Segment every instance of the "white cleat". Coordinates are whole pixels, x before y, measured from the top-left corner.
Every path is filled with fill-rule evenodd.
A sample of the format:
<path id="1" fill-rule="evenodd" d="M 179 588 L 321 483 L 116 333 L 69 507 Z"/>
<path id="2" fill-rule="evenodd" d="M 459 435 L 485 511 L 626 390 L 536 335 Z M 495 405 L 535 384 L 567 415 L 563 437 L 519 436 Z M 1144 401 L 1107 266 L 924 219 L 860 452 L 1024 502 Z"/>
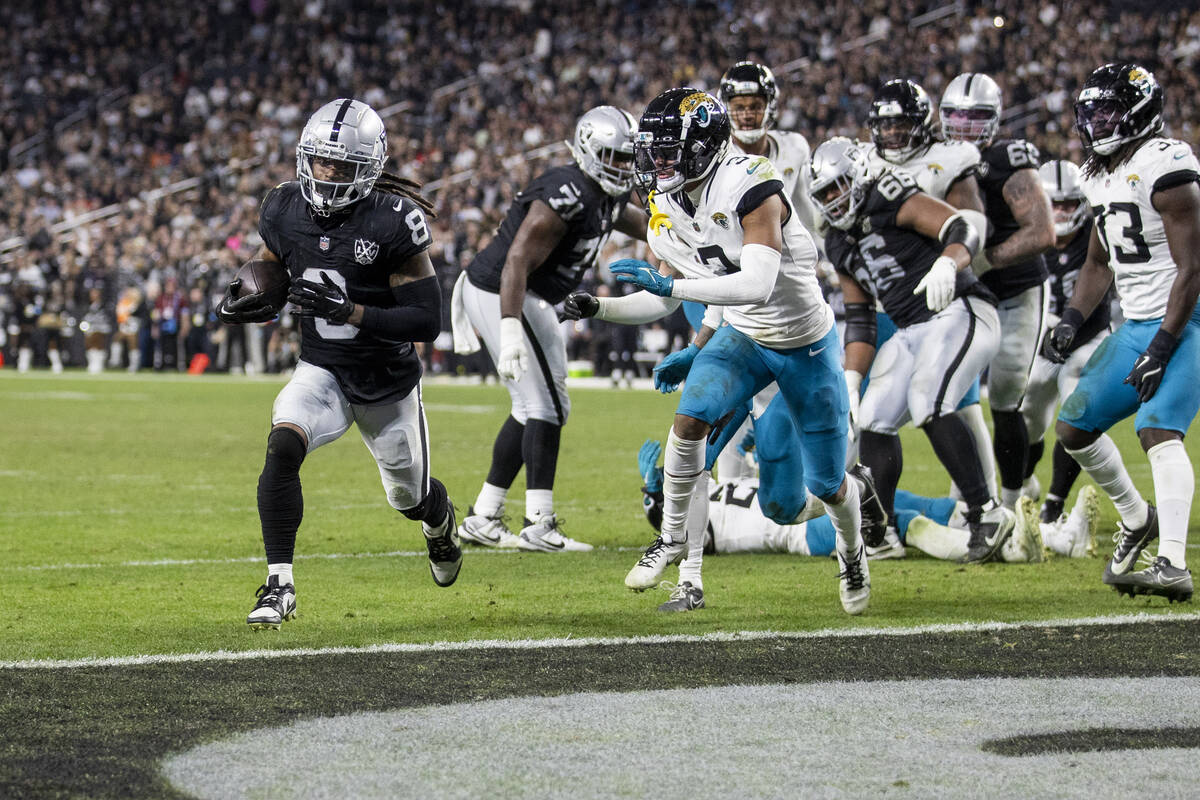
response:
<path id="1" fill-rule="evenodd" d="M 625 584 L 630 590 L 643 591 L 657 586 L 664 571 L 670 564 L 681 560 L 686 553 L 687 539 L 680 542 L 666 541 L 660 535 L 647 549 L 634 567 L 630 570 L 625 579 Z"/>
<path id="2" fill-rule="evenodd" d="M 1041 489 L 1040 482 L 1036 475 L 1032 475 L 1022 483 L 1021 492 L 1021 496 L 1030 498 L 1036 502 L 1041 499 Z"/>
<path id="3" fill-rule="evenodd" d="M 1097 551 L 1096 537 L 1099 527 L 1101 510 L 1099 494 L 1096 488 L 1090 484 L 1084 486 L 1079 492 L 1076 502 L 1062 528 L 1070 535 L 1070 557 L 1094 556 Z"/>
<path id="4" fill-rule="evenodd" d="M 867 557 L 870 560 L 900 559 L 906 557 L 906 550 L 904 545 L 901 541 L 895 528 L 889 526 L 885 532 L 883 542 L 878 548 L 866 547 Z"/>
<path id="5" fill-rule="evenodd" d="M 487 547 L 515 549 L 519 547 L 519 537 L 511 532 L 507 525 L 506 517 L 499 515 L 492 517 L 474 514 L 473 507 L 469 507 L 467 515 L 457 529 L 459 536 L 463 541 Z"/>
<path id="6" fill-rule="evenodd" d="M 593 545 L 575 540 L 563 535 L 560 529 L 561 522 L 556 515 L 551 514 L 542 517 L 537 521 L 523 528 L 518 538 L 517 544 L 520 549 L 528 551 L 545 552 L 562 552 L 567 551 L 584 552 L 593 550 Z"/>
<path id="7" fill-rule="evenodd" d="M 839 551 L 837 555 L 841 571 L 838 575 L 839 581 L 839 594 L 844 610 L 851 615 L 859 615 L 867 609 L 870 596 L 870 583 L 868 561 L 864 545 L 860 545 L 856 552 L 849 557 L 845 556 Z"/>
<path id="8" fill-rule="evenodd" d="M 1027 496 L 1023 496 L 1018 499 L 1016 510 L 1016 523 L 1011 535 L 1002 547 L 1003 560 L 1012 563 L 1026 562 L 1031 563 L 1039 563 L 1043 561 L 1045 544 L 1043 540 L 1039 515 L 1039 509 L 1035 500 Z"/>

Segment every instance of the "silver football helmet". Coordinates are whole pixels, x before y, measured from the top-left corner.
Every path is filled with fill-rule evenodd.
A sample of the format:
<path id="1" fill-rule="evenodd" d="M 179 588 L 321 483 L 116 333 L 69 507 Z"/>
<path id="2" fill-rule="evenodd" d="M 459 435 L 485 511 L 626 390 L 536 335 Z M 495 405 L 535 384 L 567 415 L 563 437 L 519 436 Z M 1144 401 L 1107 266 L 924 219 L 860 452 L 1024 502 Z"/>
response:
<path id="1" fill-rule="evenodd" d="M 822 143 L 813 153 L 811 165 L 810 197 L 824 218 L 831 226 L 843 230 L 849 229 L 855 222 L 856 216 L 866 197 L 866 190 L 871 178 L 871 173 L 866 155 L 857 143 L 848 138 L 839 136 Z"/>
<path id="2" fill-rule="evenodd" d="M 939 115 L 944 137 L 949 140 L 965 141 L 983 147 L 991 143 L 999 130 L 1002 108 L 1001 89 L 991 77 L 981 73 L 963 73 L 952 79 L 943 92 L 939 108 Z"/>
<path id="3" fill-rule="evenodd" d="M 1091 213 L 1080 183 L 1081 172 L 1079 167 L 1070 161 L 1059 160 L 1045 162 L 1038 170 L 1039 179 L 1052 204 L 1056 237 L 1065 237 L 1079 229 Z"/>
<path id="4" fill-rule="evenodd" d="M 597 181 L 605 193 L 611 196 L 618 196 L 632 190 L 634 182 L 634 137 L 638 124 L 631 114 L 615 106 L 603 105 L 590 109 L 581 116 L 576 125 L 573 140 L 567 144 L 575 160 L 583 172 Z"/>
<path id="5" fill-rule="evenodd" d="M 303 195 L 315 212 L 325 215 L 368 197 L 382 172 L 387 156 L 386 132 L 383 121 L 373 109 L 363 102 L 351 99 L 338 99 L 326 104 L 310 117 L 301 134 L 296 153 L 298 178 Z"/>

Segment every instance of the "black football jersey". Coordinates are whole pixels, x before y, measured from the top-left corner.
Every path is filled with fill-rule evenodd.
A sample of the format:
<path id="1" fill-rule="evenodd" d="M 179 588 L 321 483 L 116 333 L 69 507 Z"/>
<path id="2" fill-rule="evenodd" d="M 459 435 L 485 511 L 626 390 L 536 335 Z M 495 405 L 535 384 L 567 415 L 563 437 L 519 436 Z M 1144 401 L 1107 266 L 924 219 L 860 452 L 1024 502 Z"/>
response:
<path id="1" fill-rule="evenodd" d="M 1003 187 L 1014 172 L 1023 169 L 1037 169 L 1040 163 L 1038 148 L 1024 140 L 1001 139 L 981 150 L 981 162 L 977 169 L 977 178 L 983 198 L 990 228 L 985 247 L 993 247 L 1007 240 L 1018 230 L 1019 226 L 1003 196 Z M 1045 260 L 1040 253 L 1030 260 L 985 273 L 981 279 L 1001 300 L 1011 298 L 1030 288 L 1041 284 L 1048 276 Z"/>
<path id="2" fill-rule="evenodd" d="M 542 200 L 567 224 L 567 232 L 545 261 L 528 276 L 526 289 L 551 304 L 557 304 L 578 287 L 585 271 L 592 265 L 611 233 L 614 225 L 629 198 L 629 193 L 614 197 L 608 195 L 575 164 L 553 168 L 542 174 L 516 196 L 508 212 L 491 241 L 474 259 L 468 268 L 468 278 L 477 288 L 499 293 L 503 266 L 515 236 L 533 201 Z"/>
<path id="3" fill-rule="evenodd" d="M 260 212 L 259 232 L 267 248 L 281 259 L 293 279 L 302 277 L 320 284 L 322 270 L 358 304 L 387 308 L 397 305 L 388 280 L 404 261 L 429 248 L 431 236 L 423 211 L 408 198 L 376 191 L 344 210 L 325 217 L 314 214 L 302 194 L 298 181 L 280 184 L 265 197 Z M 301 316 L 301 359 L 334 373 L 348 399 L 355 404 L 373 404 L 395 399 L 408 393 L 420 379 L 421 365 L 411 342 L 389 339 L 348 324 L 338 326 L 326 320 Z"/>
<path id="4" fill-rule="evenodd" d="M 879 300 L 887 314 L 899 329 L 925 321 L 934 315 L 927 305 L 924 293 L 913 294 L 915 288 L 945 248 L 940 242 L 911 229 L 897 226 L 896 216 L 903 203 L 920 190 L 908 173 L 888 171 L 871 185 L 855 225 L 847 232 L 830 228 L 825 241 L 827 256 L 838 271 L 851 277 L 867 292 Z M 960 270 L 957 277 L 956 296 L 977 295 L 994 303 L 995 299 L 969 270 Z"/>
<path id="5" fill-rule="evenodd" d="M 1060 318 L 1070 301 L 1080 269 L 1085 260 L 1093 228 L 1093 221 L 1089 218 L 1063 250 L 1051 250 L 1046 256 L 1049 271 L 1049 311 Z M 1109 328 L 1111 321 L 1111 300 L 1112 288 L 1080 328 L 1068 352 L 1072 351 L 1090 340 L 1098 333 Z"/>

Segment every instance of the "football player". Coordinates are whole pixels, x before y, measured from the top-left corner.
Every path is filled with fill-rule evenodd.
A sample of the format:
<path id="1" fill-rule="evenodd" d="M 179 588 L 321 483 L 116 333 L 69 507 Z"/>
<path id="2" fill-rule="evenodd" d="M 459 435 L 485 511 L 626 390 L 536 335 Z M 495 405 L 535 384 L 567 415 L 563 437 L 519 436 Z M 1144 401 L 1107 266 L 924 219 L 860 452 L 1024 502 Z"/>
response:
<path id="1" fill-rule="evenodd" d="M 840 598 L 847 613 L 861 614 L 869 604 L 870 581 L 860 530 L 860 480 L 845 473 L 848 404 L 832 310 L 823 298 L 815 273 L 817 248 L 789 202 L 775 167 L 766 157 L 727 153 L 731 127 L 726 109 L 714 96 L 692 88 L 674 88 L 659 95 L 647 107 L 639 123 L 635 148 L 635 170 L 653 200 L 651 251 L 663 262 L 662 273 L 643 261 L 625 260 L 609 267 L 618 280 L 639 286 L 647 291 L 601 301 L 588 295 L 573 295 L 567 302 L 581 315 L 634 324 L 665 316 L 683 299 L 723 307 L 725 323 L 706 340 L 700 339 L 667 443 L 662 532 L 626 576 L 626 586 L 638 591 L 655 586 L 667 565 L 686 555 L 680 574 L 699 588 L 703 541 L 689 527 L 689 501 L 705 466 L 705 444 L 710 432 L 767 385 L 776 382 L 788 412 L 781 421 L 798 434 L 800 454 L 789 463 L 795 472 L 780 481 L 794 486 L 800 502 L 790 510 L 764 508 L 772 518 L 786 522 L 825 503 L 836 531 Z"/>
<path id="2" fill-rule="evenodd" d="M 978 173 L 989 225 L 981 257 L 974 262 L 976 272 L 997 297 L 1001 331 L 1000 350 L 988 367 L 988 398 L 994 426 L 994 452 L 1000 474 L 1002 503 L 1012 509 L 1022 492 L 1030 438 L 1019 407 L 1026 390 L 1044 320 L 1047 297 L 1047 269 L 1042 253 L 1053 246 L 1055 237 L 1051 205 L 1038 177 L 1039 155 L 1035 146 L 1022 139 L 997 139 L 1001 115 L 1001 93 L 995 81 L 982 73 L 964 73 L 951 80 L 943 93 L 938 111 L 946 140 L 972 143 L 979 148 L 981 156 Z"/>
<path id="3" fill-rule="evenodd" d="M 1056 241 L 1054 250 L 1046 255 L 1049 272 L 1049 308 L 1046 334 L 1057 324 L 1065 310 L 1086 255 L 1093 227 L 1090 211 L 1080 185 L 1080 168 L 1072 162 L 1056 160 L 1044 164 L 1037 170 L 1044 189 L 1050 198 L 1054 213 Z M 1065 354 L 1065 361 L 1053 360 L 1040 352 L 1035 360 L 1021 409 L 1029 435 L 1030 448 L 1026 463 L 1025 485 L 1031 497 L 1038 493 L 1030 486 L 1035 468 L 1043 453 L 1043 438 L 1053 421 L 1059 398 L 1065 398 L 1073 392 L 1083 366 L 1108 334 L 1111 320 L 1109 299 L 1107 295 L 1081 327 Z M 1060 523 L 1064 510 L 1063 505 L 1080 471 L 1078 463 L 1066 453 L 1061 442 L 1056 442 L 1052 455 L 1053 477 L 1041 509 L 1041 522 L 1048 528 Z"/>
<path id="4" fill-rule="evenodd" d="M 264 242 L 255 258 L 282 263 L 292 278 L 288 300 L 299 308 L 301 349 L 297 369 L 275 400 L 264 468 L 258 482 L 258 506 L 269 574 L 246 621 L 252 628 L 277 628 L 296 613 L 296 595 L 292 570 L 296 536 L 304 512 L 299 469 L 309 452 L 339 438 L 354 422 L 378 466 L 388 503 L 409 519 L 420 521 L 427 546 L 432 578 L 441 587 L 455 583 L 462 561 L 453 508 L 443 484 L 430 474 L 428 431 L 420 391 L 421 365 L 412 342 L 433 341 L 440 329 L 441 292 L 430 258 L 429 206 L 410 183 L 382 171 L 387 157 L 386 131 L 379 115 L 361 100 L 339 99 L 322 106 L 306 123 L 297 146 L 297 180 L 283 183 L 266 195 L 260 211 L 259 232 Z M 278 314 L 259 293 L 237 298 L 239 286 L 232 284 L 218 307 L 218 316 L 226 323 L 262 322 Z"/>
<path id="5" fill-rule="evenodd" d="M 1086 257 L 1061 320 L 1048 337 L 1045 352 L 1052 358 L 1062 358 L 1113 282 L 1126 321 L 1102 343 L 1084 367 L 1077 386 L 1061 408 L 1055 431 L 1067 450 L 1112 499 L 1122 519 L 1115 549 L 1102 580 L 1122 593 L 1163 595 L 1171 601 L 1190 599 L 1194 585 L 1184 557 L 1195 476 L 1182 439 L 1200 407 L 1200 392 L 1196 391 L 1200 358 L 1200 315 L 1196 307 L 1200 281 L 1200 166 L 1189 144 L 1162 136 L 1163 90 L 1149 70 L 1128 61 L 1101 66 L 1088 77 L 1075 104 L 1076 125 L 1085 151 L 1082 188 L 1095 219 Z M 1150 464 L 1157 505 L 1149 505 L 1135 487 L 1113 442 L 1104 432 L 1130 414 Z M 1137 557 L 1159 535 L 1158 555 L 1148 568 L 1134 572 Z"/>
<path id="6" fill-rule="evenodd" d="M 972 144 L 955 141 L 938 141 L 934 134 L 934 112 L 929 96 L 918 83 L 904 79 L 894 79 L 885 83 L 875 94 L 868 118 L 871 143 L 862 147 L 874 175 L 887 170 L 907 172 L 922 191 L 953 206 L 963 218 L 975 228 L 981 241 L 987 236 L 987 221 L 976 173 L 980 160 L 978 149 Z M 996 484 L 992 439 L 980 405 L 980 386 L 977 378 L 960 402 L 957 412 L 971 432 L 979 452 L 987 486 L 993 491 Z M 895 330 L 895 326 L 882 312 L 878 315 L 876 348 L 881 347 Z M 952 487 L 952 493 L 961 496 L 956 487 Z"/>
<path id="7" fill-rule="evenodd" d="M 971 541 L 963 561 L 982 562 L 994 559 L 1014 527 L 1015 515 L 992 498 L 976 448 L 960 446 L 972 440 L 965 424 L 955 412 L 956 405 L 999 347 L 995 296 L 967 269 L 980 244 L 977 232 L 952 206 L 920 191 L 913 179 L 904 171 L 874 173 L 856 142 L 837 136 L 819 146 L 813 157 L 811 190 L 815 204 L 829 224 L 825 249 L 840 275 L 846 310 L 845 367 L 854 408 L 859 386 L 869 371 L 869 385 L 857 405 L 863 463 L 871 470 L 885 512 L 894 521 L 894 498 L 902 462 L 899 428 L 909 420 L 922 429 L 965 500 Z M 876 351 L 876 301 L 899 330 Z"/>
<path id="8" fill-rule="evenodd" d="M 614 106 L 598 106 L 579 117 L 570 147 L 575 163 L 549 169 L 518 194 L 491 242 L 475 257 L 455 287 L 456 329 L 464 335 L 463 316 L 480 334 L 512 398 L 511 412 L 495 439 L 489 473 L 459 532 L 465 540 L 481 545 L 549 552 L 592 550 L 592 545 L 564 536 L 554 509 L 553 490 L 562 429 L 571 410 L 566 388 L 567 366 L 566 346 L 554 306 L 575 290 L 614 229 L 644 241 L 647 221 L 645 211 L 629 201 L 634 182 L 633 155 L 634 118 Z M 517 536 L 508 529 L 504 515 L 506 495 L 523 464 L 526 470 L 525 525 Z"/>

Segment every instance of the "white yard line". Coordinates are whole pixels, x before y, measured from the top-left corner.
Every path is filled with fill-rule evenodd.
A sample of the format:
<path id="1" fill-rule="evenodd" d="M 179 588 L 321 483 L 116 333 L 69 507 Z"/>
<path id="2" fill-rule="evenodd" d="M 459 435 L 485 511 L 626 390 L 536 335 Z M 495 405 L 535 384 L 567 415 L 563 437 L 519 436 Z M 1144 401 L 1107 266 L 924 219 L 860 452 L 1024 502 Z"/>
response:
<path id="1" fill-rule="evenodd" d="M 0 661 L 0 669 L 68 669 L 88 667 L 120 667 L 145 665 L 288 658 L 330 655 L 393 653 L 421 653 L 499 649 L 506 650 L 534 650 L 558 648 L 575 648 L 605 645 L 627 645 L 748 641 L 923 635 L 990 631 L 999 632 L 1033 628 L 1047 628 L 1155 623 L 1162 621 L 1190 621 L 1200 619 L 1200 612 L 1154 614 L 1140 613 L 1127 615 L 1018 622 L 959 623 L 889 628 L 845 628 L 792 632 L 763 631 L 719 632 L 697 635 L 674 634 L 627 637 L 559 638 L 514 640 L 478 640 L 423 643 L 388 643 L 356 647 L 305 648 L 268 650 L 222 651 L 59 660 Z"/>

